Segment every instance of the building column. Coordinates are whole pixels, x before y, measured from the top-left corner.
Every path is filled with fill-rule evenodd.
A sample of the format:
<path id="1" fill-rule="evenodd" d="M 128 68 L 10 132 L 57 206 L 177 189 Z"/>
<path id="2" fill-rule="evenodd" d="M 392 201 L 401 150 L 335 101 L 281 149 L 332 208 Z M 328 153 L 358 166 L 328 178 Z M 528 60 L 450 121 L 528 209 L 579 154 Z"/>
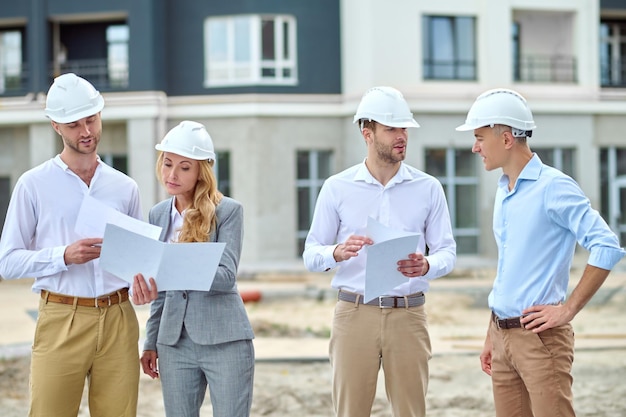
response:
<path id="1" fill-rule="evenodd" d="M 29 141 L 29 166 L 34 167 L 55 156 L 58 152 L 57 142 L 62 140 L 58 134 L 54 130 L 49 123 L 38 123 L 30 124 L 28 129 Z"/>
<path id="2" fill-rule="evenodd" d="M 158 141 L 157 121 L 151 117 L 147 119 L 132 119 L 127 122 L 127 143 L 128 165 L 129 174 L 137 183 L 139 187 L 141 202 L 145 221 L 151 207 L 160 200 L 159 184 L 155 175 L 155 168 L 157 153 L 154 146 Z"/>

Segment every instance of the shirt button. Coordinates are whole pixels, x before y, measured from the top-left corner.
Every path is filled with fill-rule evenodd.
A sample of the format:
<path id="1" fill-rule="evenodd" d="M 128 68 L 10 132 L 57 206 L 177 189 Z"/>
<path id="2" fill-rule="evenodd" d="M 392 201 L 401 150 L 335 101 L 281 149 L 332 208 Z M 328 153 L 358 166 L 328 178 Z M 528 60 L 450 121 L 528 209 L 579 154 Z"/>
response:
<path id="1" fill-rule="evenodd" d="M 187 298 L 187 294 L 185 293 L 182 294 L 183 299 L 186 299 Z"/>

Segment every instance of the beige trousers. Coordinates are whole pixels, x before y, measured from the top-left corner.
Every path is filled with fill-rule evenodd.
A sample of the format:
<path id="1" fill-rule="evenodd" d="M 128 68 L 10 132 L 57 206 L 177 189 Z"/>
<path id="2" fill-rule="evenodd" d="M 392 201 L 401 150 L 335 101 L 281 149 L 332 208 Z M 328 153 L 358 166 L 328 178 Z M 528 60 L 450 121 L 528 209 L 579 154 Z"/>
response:
<path id="1" fill-rule="evenodd" d="M 537 334 L 521 328 L 511 329 L 498 329 L 492 320 L 489 331 L 493 346 L 492 357 L 492 380 L 496 417 L 574 417 L 572 386 L 573 380 L 571 374 L 574 352 L 574 333 L 570 324 L 547 330 Z"/>
<path id="2" fill-rule="evenodd" d="M 39 305 L 39 315 L 35 332 L 31 363 L 31 396 L 30 417 L 77 417 L 86 379 L 87 377 L 90 415 L 94 417 L 136 417 L 139 375 L 139 360 L 138 343 L 139 327 L 134 309 L 129 301 L 103 308 L 85 307 L 47 302 L 42 299 Z"/>
<path id="3" fill-rule="evenodd" d="M 333 377 L 333 403 L 337 417 L 369 417 L 375 396 L 379 370 L 382 365 L 387 397 L 390 403 L 394 417 L 425 417 L 425 397 L 427 392 L 429 371 L 428 364 L 431 354 L 431 346 L 427 325 L 427 317 L 423 306 L 404 308 L 380 308 L 376 306 L 361 305 L 339 300 L 335 308 L 329 351 Z"/>

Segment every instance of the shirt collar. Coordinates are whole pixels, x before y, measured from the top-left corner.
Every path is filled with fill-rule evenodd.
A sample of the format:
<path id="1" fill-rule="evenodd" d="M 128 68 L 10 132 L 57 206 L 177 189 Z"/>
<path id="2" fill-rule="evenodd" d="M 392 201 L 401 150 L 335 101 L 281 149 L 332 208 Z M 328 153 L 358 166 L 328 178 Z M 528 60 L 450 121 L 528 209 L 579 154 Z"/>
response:
<path id="1" fill-rule="evenodd" d="M 58 154 L 53 158 L 53 162 L 59 166 L 59 167 L 65 171 L 69 169 L 68 165 L 61 159 L 60 154 Z M 99 166 L 102 162 L 99 156 L 100 155 L 97 155 L 97 160 Z"/>
<path id="2" fill-rule="evenodd" d="M 379 183 L 379 181 L 372 176 L 365 163 L 368 158 L 365 158 L 358 168 L 354 176 L 353 181 L 363 181 L 370 184 Z M 412 178 L 408 169 L 402 161 L 400 167 L 400 168 L 393 178 L 388 182 L 387 187 L 393 184 L 400 183 L 407 180 L 411 180 Z"/>
<path id="3" fill-rule="evenodd" d="M 533 152 L 533 156 L 525 166 L 520 173 L 516 182 L 515 187 L 516 188 L 518 183 L 522 180 L 528 180 L 535 181 L 539 179 L 540 174 L 543 164 L 541 160 L 537 154 Z M 508 175 L 504 174 L 500 178 L 499 183 L 500 188 L 508 188 L 509 179 Z"/>

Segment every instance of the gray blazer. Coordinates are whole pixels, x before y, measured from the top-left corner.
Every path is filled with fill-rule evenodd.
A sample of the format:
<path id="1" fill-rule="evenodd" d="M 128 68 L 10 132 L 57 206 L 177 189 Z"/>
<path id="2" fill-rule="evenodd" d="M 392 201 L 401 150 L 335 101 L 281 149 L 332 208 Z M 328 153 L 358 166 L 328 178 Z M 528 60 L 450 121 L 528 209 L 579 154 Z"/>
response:
<path id="1" fill-rule="evenodd" d="M 225 196 L 216 208 L 217 230 L 212 237 L 212 241 L 227 243 L 221 259 L 210 291 L 162 291 L 158 293 L 158 298 L 152 302 L 150 315 L 146 327 L 146 339 L 143 350 L 156 350 L 156 344 L 175 345 L 178 341 L 184 325 L 191 339 L 198 344 L 210 345 L 239 340 L 250 340 L 255 337 L 244 306 L 236 285 L 236 275 L 242 247 L 243 233 L 243 208 L 240 203 Z M 163 227 L 160 240 L 164 242 L 169 233 L 171 212 L 174 199 L 170 198 L 155 205 L 149 212 L 149 223 Z"/>

